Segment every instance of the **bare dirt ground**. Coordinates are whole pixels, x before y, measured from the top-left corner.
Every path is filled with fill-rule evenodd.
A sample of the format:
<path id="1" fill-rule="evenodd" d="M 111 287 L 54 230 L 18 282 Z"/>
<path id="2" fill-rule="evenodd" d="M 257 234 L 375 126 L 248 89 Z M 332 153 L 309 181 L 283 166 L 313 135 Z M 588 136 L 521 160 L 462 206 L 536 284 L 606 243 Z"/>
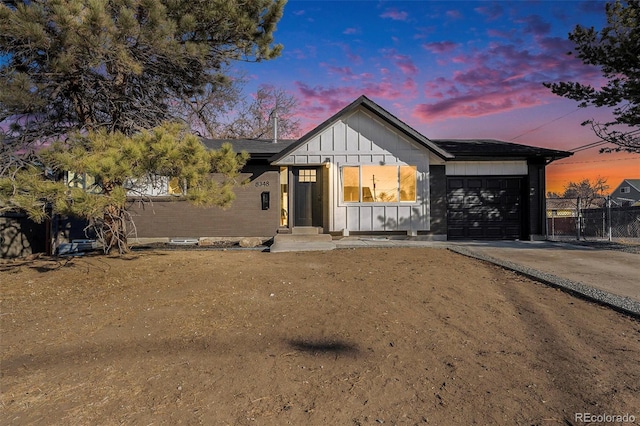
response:
<path id="1" fill-rule="evenodd" d="M 119 258 L 95 256 L 66 260 L 46 259 L 0 263 L 1 309 L 1 424 L 292 424 L 296 425 L 353 424 L 580 424 L 574 413 L 632 415 L 640 423 L 640 325 L 639 321 L 498 268 L 442 249 L 404 249 L 396 248 L 272 254 L 253 251 L 146 251 Z"/>

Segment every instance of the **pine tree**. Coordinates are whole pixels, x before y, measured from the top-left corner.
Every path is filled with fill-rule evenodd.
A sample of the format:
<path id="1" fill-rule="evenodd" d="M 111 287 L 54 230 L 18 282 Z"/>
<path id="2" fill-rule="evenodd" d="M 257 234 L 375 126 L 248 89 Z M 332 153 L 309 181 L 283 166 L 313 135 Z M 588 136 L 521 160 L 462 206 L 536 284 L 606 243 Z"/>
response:
<path id="1" fill-rule="evenodd" d="M 609 122 L 601 123 L 590 120 L 583 123 L 592 125 L 595 132 L 602 139 L 617 146 L 613 149 L 603 149 L 603 151 L 623 151 L 640 153 L 640 79 L 640 0 L 618 1 L 606 5 L 607 26 L 598 31 L 593 28 L 586 28 L 578 25 L 568 37 L 574 43 L 577 55 L 585 64 L 599 67 L 607 83 L 598 89 L 590 85 L 574 82 L 544 83 L 553 93 L 579 102 L 579 106 L 584 107 L 589 105 L 612 108 L 615 119 Z"/>
<path id="2" fill-rule="evenodd" d="M 276 25 L 282 15 L 285 0 L 26 0 L 0 3 L 0 168 L 0 210 L 23 210 L 38 222 L 52 213 L 79 216 L 93 223 L 107 250 L 128 251 L 126 198 L 137 185 L 164 178 L 177 178 L 187 190 L 184 197 L 195 204 L 227 206 L 233 199 L 232 188 L 247 156 L 235 154 L 228 145 L 218 152 L 210 152 L 182 126 L 167 123 L 180 117 L 175 114 L 205 92 L 222 92 L 232 84 L 226 73 L 234 61 L 261 61 L 278 57 L 283 46 L 273 43 Z M 98 183 L 93 193 L 69 187 L 58 179 L 65 172 L 90 175 Z"/>
<path id="3" fill-rule="evenodd" d="M 232 189 L 240 183 L 239 171 L 247 160 L 246 154 L 234 154 L 230 144 L 226 144 L 218 151 L 208 151 L 198 137 L 188 132 L 185 127 L 175 124 L 166 124 L 148 131 L 142 131 L 129 136 L 117 131 L 109 132 L 103 129 L 90 132 L 86 135 L 74 134 L 66 142 L 58 142 L 41 151 L 42 167 L 32 166 L 19 170 L 13 178 L 0 178 L 0 205 L 4 205 L 6 209 L 18 209 L 26 211 L 33 220 L 42 221 L 50 208 L 54 213 L 79 217 L 86 220 L 94 229 L 106 252 L 117 251 L 121 253 L 129 252 L 127 237 L 133 227 L 126 209 L 127 195 L 142 195 L 147 187 L 156 183 L 164 183 L 170 177 L 179 182 L 184 192 L 183 198 L 196 205 L 228 207 L 235 197 Z M 89 176 L 96 182 L 93 188 L 78 188 L 67 185 L 64 181 L 48 179 L 42 172 L 42 168 L 55 175 L 70 171 L 75 175 Z"/>
<path id="4" fill-rule="evenodd" d="M 5 171 L 20 158 L 34 152 L 34 145 L 45 143 L 73 132 L 105 129 L 130 135 L 142 129 L 150 129 L 170 119 L 177 105 L 188 102 L 208 88 L 230 84 L 225 72 L 232 61 L 261 61 L 279 56 L 282 46 L 273 43 L 273 36 L 284 7 L 285 0 L 27 0 L 0 4 L 0 80 L 0 136 L 2 143 L 0 171 Z"/>

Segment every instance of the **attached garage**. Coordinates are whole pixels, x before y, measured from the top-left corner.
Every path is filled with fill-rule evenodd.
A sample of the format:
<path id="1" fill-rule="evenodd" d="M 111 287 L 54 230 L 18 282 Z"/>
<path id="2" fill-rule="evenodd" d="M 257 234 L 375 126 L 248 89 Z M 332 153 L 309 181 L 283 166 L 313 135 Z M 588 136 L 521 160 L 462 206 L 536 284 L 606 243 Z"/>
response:
<path id="1" fill-rule="evenodd" d="M 448 240 L 508 240 L 542 238 L 545 234 L 544 214 L 545 188 L 545 166 L 555 159 L 567 157 L 570 153 L 488 139 L 465 140 L 439 139 L 431 141 L 441 148 L 454 155 L 455 158 L 445 162 L 446 190 L 446 231 Z"/>
<path id="2" fill-rule="evenodd" d="M 459 176 L 455 177 L 447 177 L 447 240 L 466 239 L 519 239 L 523 237 L 523 198 L 524 178 L 520 177 L 486 176 Z"/>

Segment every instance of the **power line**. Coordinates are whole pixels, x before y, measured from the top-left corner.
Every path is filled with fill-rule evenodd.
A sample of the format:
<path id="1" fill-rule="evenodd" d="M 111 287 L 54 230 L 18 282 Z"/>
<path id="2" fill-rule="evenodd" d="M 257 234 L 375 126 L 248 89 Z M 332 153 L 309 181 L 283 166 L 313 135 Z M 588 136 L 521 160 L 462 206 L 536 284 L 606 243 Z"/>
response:
<path id="1" fill-rule="evenodd" d="M 602 139 L 601 140 L 584 145 L 571 149 L 567 150 L 570 152 L 576 153 L 585 150 L 597 147 L 608 143 L 609 142 Z"/>
<path id="2" fill-rule="evenodd" d="M 594 142 L 584 145 L 571 149 L 567 150 L 570 152 L 576 153 L 585 150 L 593 148 L 609 143 L 611 142 L 601 139 L 598 141 Z M 640 133 L 640 129 L 636 130 L 635 130 L 625 133 L 623 133 L 622 136 L 633 135 L 639 133 Z"/>
<path id="3" fill-rule="evenodd" d="M 526 131 L 510 139 L 512 141 L 513 141 L 523 136 L 533 132 L 545 126 L 561 119 L 580 110 L 580 108 L 578 108 L 574 110 L 561 116 L 549 121 L 542 124 L 532 129 Z"/>
<path id="4" fill-rule="evenodd" d="M 547 166 L 547 167 L 560 165 L 558 166 L 560 166 L 576 164 L 593 163 L 608 162 L 615 161 L 636 160 L 638 160 L 638 157 L 628 157 L 624 158 L 613 159 L 597 160 L 583 161 L 573 162 L 566 162 L 560 163 L 561 159 L 548 165 Z"/>

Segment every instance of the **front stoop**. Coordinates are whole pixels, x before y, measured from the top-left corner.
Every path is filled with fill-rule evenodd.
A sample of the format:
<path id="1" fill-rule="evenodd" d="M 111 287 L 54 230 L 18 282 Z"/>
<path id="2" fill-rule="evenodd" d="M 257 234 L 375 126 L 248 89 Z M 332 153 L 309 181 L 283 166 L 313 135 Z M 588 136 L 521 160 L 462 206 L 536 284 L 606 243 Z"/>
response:
<path id="1" fill-rule="evenodd" d="M 291 228 L 291 234 L 298 235 L 314 235 L 321 234 L 322 228 L 315 227 L 309 226 L 299 226 Z"/>
<path id="2" fill-rule="evenodd" d="M 319 234 L 317 228 L 296 228 L 292 228 L 292 234 L 278 234 L 274 237 L 274 241 L 270 248 L 270 252 L 274 253 L 281 252 L 310 251 L 321 251 L 332 250 L 336 248 L 335 244 L 332 240 L 332 236 L 328 234 Z"/>

